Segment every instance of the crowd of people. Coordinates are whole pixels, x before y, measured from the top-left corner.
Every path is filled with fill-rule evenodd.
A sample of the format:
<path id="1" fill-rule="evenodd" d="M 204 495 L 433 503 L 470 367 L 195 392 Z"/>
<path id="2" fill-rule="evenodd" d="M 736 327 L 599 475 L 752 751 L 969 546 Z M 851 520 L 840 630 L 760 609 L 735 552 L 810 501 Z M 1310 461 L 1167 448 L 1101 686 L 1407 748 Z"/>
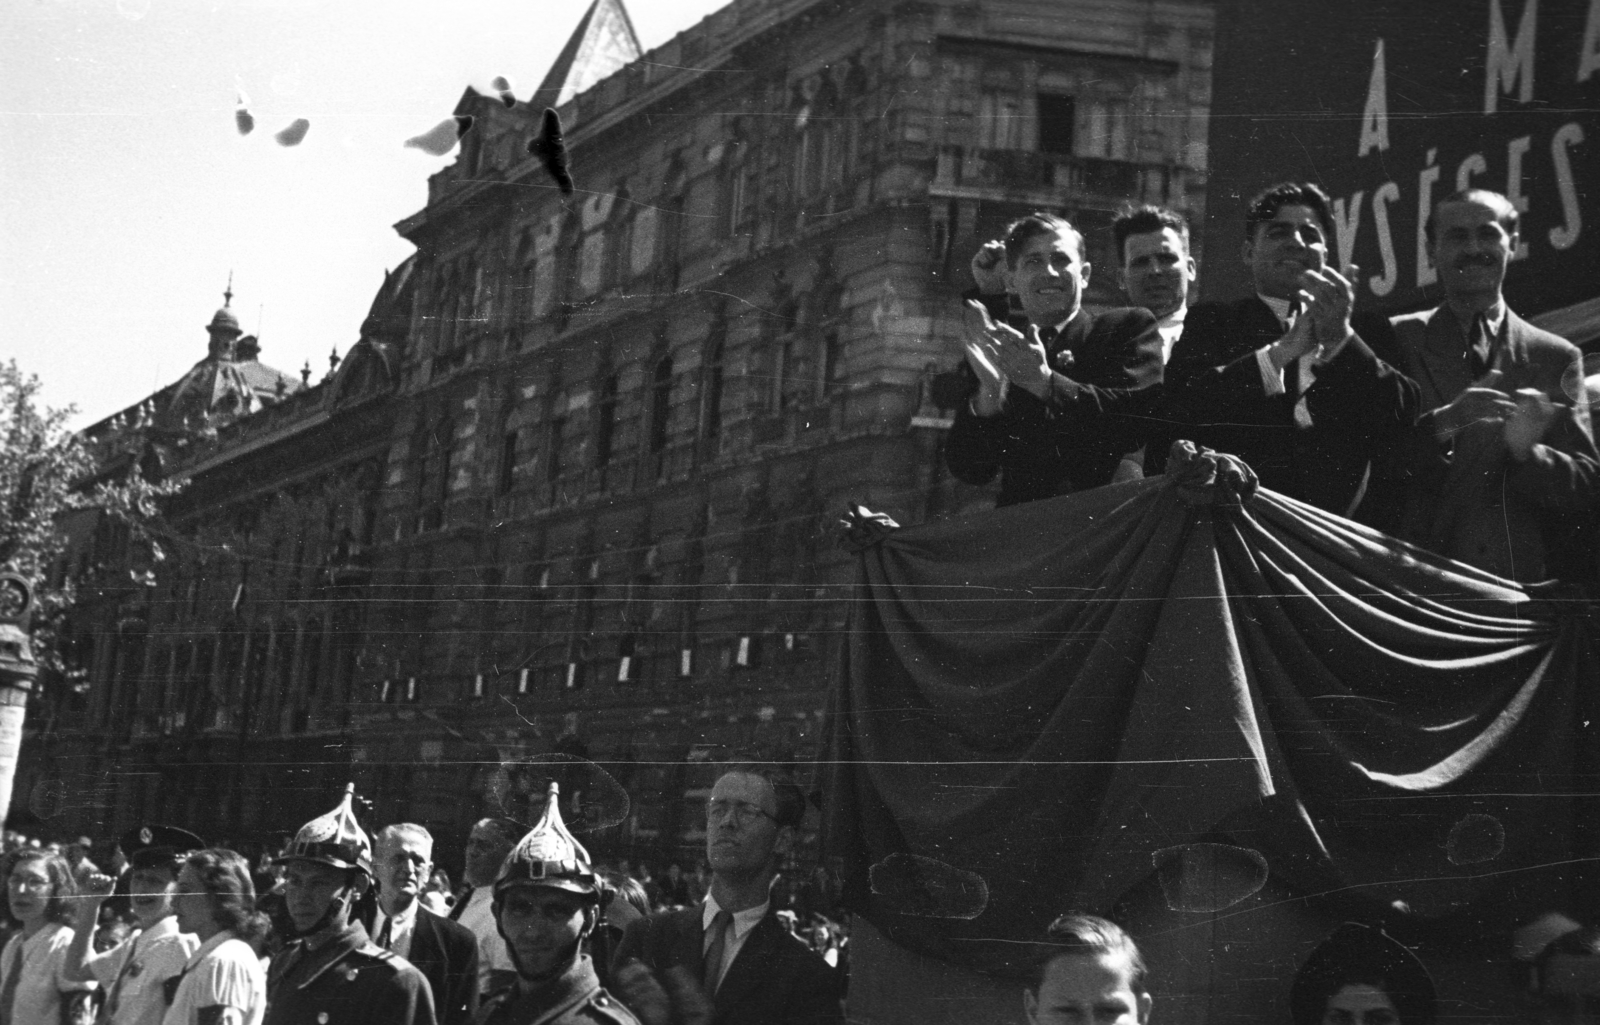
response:
<path id="1" fill-rule="evenodd" d="M 1334 215 L 1328 195 L 1312 182 L 1272 185 L 1248 203 L 1240 255 L 1253 281 L 1253 294 L 1228 302 L 1187 303 L 1197 270 L 1184 218 L 1170 210 L 1144 206 L 1119 216 L 1112 228 L 1129 307 L 1090 313 L 1082 302 L 1091 269 L 1081 233 L 1066 220 L 1044 212 L 1021 218 L 973 257 L 974 288 L 966 298 L 963 365 L 936 385 L 936 396 L 956 410 L 944 453 L 952 474 L 971 484 L 999 483 L 997 505 L 1003 506 L 1163 473 L 1175 441 L 1184 441 L 1243 459 L 1265 487 L 1511 580 L 1600 583 L 1600 554 L 1596 542 L 1600 466 L 1589 409 L 1600 397 L 1600 373 L 1587 376 L 1579 348 L 1524 321 L 1504 300 L 1503 283 L 1520 241 L 1520 212 L 1505 196 L 1480 188 L 1458 192 L 1436 202 L 1424 229 L 1444 301 L 1435 308 L 1390 319 L 1354 308 L 1359 268 L 1333 266 Z"/>
<path id="2" fill-rule="evenodd" d="M 433 836 L 419 823 L 389 823 L 370 837 L 357 820 L 351 787 L 335 809 L 310 821 L 280 847 L 253 860 L 178 827 L 151 824 L 120 836 L 103 872 L 91 859 L 89 838 L 59 846 L 8 833 L 0 873 L 7 883 L 6 939 L 0 950 L 0 1025 L 325 1025 L 351 1022 L 390 1025 L 528 1025 L 532 1023 L 824 1023 L 841 1021 L 848 929 L 807 906 L 805 888 L 780 879 L 780 866 L 793 848 L 806 804 L 797 785 L 766 765 L 735 764 L 716 781 L 707 804 L 705 860 L 692 874 L 673 864 L 658 878 L 646 867 L 596 865 L 562 821 L 557 786 L 551 783 L 542 816 L 531 829 L 507 818 L 484 818 L 468 834 L 463 890 L 451 894 L 447 877 L 433 865 Z"/>
<path id="3" fill-rule="evenodd" d="M 773 766 L 738 762 L 725 767 L 707 799 L 706 865 L 690 877 L 675 871 L 659 882 L 596 866 L 563 822 L 553 782 L 540 821 L 510 839 L 511 819 L 486 818 L 475 825 L 466 871 L 469 886 L 457 899 L 433 904 L 432 836 L 417 823 L 388 824 L 371 841 L 355 817 L 350 791 L 334 810 L 310 821 L 272 858 L 267 890 L 258 893 L 247 859 L 175 826 L 142 826 L 120 837 L 108 875 L 86 858 L 87 840 L 62 848 L 8 835 L 4 863 L 10 936 L 0 948 L 0 1023 L 23 1025 L 162 1023 L 169 1025 L 336 1025 L 340 1023 L 548 1025 L 825 1025 L 843 1022 L 846 965 L 824 956 L 836 927 L 818 915 L 811 930 L 796 930 L 798 913 L 780 906 L 779 865 L 795 843 L 805 803 L 799 787 Z M 1294 1025 L 1433 1025 L 1440 1016 L 1440 999 L 1421 959 L 1376 923 L 1343 923 L 1305 958 L 1284 988 Z M 1036 942 L 1019 1003 L 1029 1025 L 1147 1025 L 1155 1002 L 1147 968 L 1134 938 L 1108 919 L 1075 912 L 1059 916 Z M 1525 971 L 1517 986 L 1531 1022 L 1591 1022 L 1600 1006 L 1600 932 L 1553 913 L 1526 926 L 1514 938 L 1512 955 Z"/>

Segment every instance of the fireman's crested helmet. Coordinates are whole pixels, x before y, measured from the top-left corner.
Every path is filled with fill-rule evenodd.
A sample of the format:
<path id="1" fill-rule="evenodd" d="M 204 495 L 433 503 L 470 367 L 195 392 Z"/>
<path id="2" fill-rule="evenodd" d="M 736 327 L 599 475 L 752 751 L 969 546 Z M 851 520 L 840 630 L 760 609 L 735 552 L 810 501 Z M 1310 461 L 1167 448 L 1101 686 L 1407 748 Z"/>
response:
<path id="1" fill-rule="evenodd" d="M 549 786 L 544 813 L 533 827 L 507 854 L 494 884 L 494 894 L 497 899 L 510 889 L 523 886 L 550 887 L 598 899 L 601 885 L 585 849 L 565 827 L 560 811 L 558 785 L 552 781 Z"/>
<path id="2" fill-rule="evenodd" d="M 279 864 L 297 860 L 318 862 L 340 868 L 359 870 L 372 875 L 372 846 L 369 838 L 358 824 L 353 810 L 354 786 L 351 782 L 338 806 L 302 826 L 286 849 L 275 860 Z"/>

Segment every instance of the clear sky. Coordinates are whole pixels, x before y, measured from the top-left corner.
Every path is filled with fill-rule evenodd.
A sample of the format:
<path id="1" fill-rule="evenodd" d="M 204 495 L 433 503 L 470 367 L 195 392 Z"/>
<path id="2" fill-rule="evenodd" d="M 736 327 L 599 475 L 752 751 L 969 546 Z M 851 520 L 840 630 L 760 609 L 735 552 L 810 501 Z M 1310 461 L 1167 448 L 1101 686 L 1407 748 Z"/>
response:
<path id="1" fill-rule="evenodd" d="M 456 157 L 431 157 L 401 144 L 448 116 L 467 85 L 488 93 L 495 75 L 506 75 L 522 95 L 536 87 L 590 2 L 581 0 L 3 0 L 0 11 L 0 293 L 0 354 L 40 377 L 50 406 L 77 405 L 79 427 L 115 412 L 179 377 L 206 352 L 206 325 L 233 271 L 234 306 L 247 333 L 260 333 L 263 363 L 294 372 L 310 359 L 316 381 L 326 374 L 330 349 L 346 352 L 384 275 L 412 251 L 391 225 L 425 206 L 427 176 Z M 656 47 L 725 4 L 727 0 L 631 0 L 627 5 L 644 48 Z M 255 132 L 242 138 L 233 124 L 237 89 L 242 83 L 256 118 Z M 298 148 L 280 148 L 273 134 L 301 116 L 312 126 Z"/>

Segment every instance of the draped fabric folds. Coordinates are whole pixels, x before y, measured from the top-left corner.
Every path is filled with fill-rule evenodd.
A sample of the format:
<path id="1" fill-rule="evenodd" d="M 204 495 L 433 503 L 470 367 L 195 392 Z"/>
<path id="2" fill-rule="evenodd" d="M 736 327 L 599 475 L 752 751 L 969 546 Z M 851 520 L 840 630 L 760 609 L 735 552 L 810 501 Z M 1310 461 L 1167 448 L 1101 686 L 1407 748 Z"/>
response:
<path id="1" fill-rule="evenodd" d="M 980 971 L 1011 973 L 1054 916 L 1070 908 L 1104 913 L 1159 869 L 1184 874 L 1195 910 L 1221 912 L 1236 896 L 1208 892 L 1196 851 L 1232 851 L 1297 891 L 1355 914 L 1405 901 L 1411 920 L 1442 931 L 1503 932 L 1524 914 L 1567 905 L 1593 844 L 1597 683 L 1594 607 L 1581 599 L 1544 597 L 1266 490 L 1232 504 L 1158 477 L 892 532 L 861 549 L 848 638 L 829 712 L 823 768 L 825 852 L 843 861 L 847 901 L 899 944 Z"/>

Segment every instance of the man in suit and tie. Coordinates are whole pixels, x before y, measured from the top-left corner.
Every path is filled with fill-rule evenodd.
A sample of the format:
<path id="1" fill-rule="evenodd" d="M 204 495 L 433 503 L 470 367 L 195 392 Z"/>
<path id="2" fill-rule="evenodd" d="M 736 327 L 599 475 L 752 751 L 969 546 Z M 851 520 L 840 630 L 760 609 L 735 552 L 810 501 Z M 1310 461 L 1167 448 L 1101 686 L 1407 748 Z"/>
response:
<path id="1" fill-rule="evenodd" d="M 486 818 L 477 822 L 470 832 L 466 850 L 464 876 L 467 885 L 458 897 L 449 917 L 469 929 L 477 937 L 479 946 L 479 992 L 481 996 L 511 977 L 515 969 L 495 921 L 492 908 L 492 887 L 504 859 L 527 829 L 510 818 Z"/>
<path id="2" fill-rule="evenodd" d="M 638 961 L 661 979 L 687 976 L 698 981 L 713 1006 L 712 1025 L 835 1025 L 842 1022 L 839 981 L 834 970 L 817 954 L 781 926 L 769 898 L 780 860 L 791 849 L 804 814 L 804 798 L 796 785 L 765 766 L 740 763 L 727 769 L 714 785 L 707 807 L 707 854 L 714 878 L 704 904 L 643 918 L 629 926 L 614 958 L 614 975 Z"/>
<path id="3" fill-rule="evenodd" d="M 1423 415 L 1408 441 L 1406 465 L 1410 487 L 1399 535 L 1446 555 L 1516 581 L 1537 581 L 1578 569 L 1551 558 L 1582 518 L 1594 518 L 1599 467 L 1584 387 L 1582 353 L 1566 340 L 1528 324 L 1509 309 L 1501 293 L 1506 271 L 1519 243 L 1519 211 L 1504 195 L 1474 188 L 1441 199 L 1424 225 L 1430 253 L 1446 298 L 1440 307 L 1396 318 L 1393 324 L 1410 371 L 1421 386 Z"/>
<path id="4" fill-rule="evenodd" d="M 1036 212 L 1009 225 L 1004 241 L 1004 279 L 1009 292 L 1018 298 L 1025 320 L 1008 324 L 1005 292 L 968 300 L 965 329 L 966 380 L 944 451 L 950 472 L 965 483 L 983 485 L 1000 476 L 997 506 L 1048 498 L 1110 483 L 1124 454 L 1140 449 L 1150 428 L 1162 377 L 1162 341 L 1153 315 L 1145 309 L 1116 309 L 1094 316 L 1081 307 L 1091 268 L 1085 257 L 1082 236 L 1069 222 L 1051 214 Z M 998 260 L 992 245 L 978 255 Z"/>
<path id="5" fill-rule="evenodd" d="M 374 865 L 378 886 L 378 910 L 373 926 L 374 943 L 410 961 L 430 983 L 437 1018 L 440 1025 L 471 1025 L 478 1007 L 478 941 L 470 930 L 424 908 L 419 898 L 431 871 L 433 837 L 424 827 L 408 822 L 385 827 L 378 835 L 374 851 Z"/>
<path id="6" fill-rule="evenodd" d="M 1146 447 L 1146 475 L 1163 472 L 1172 439 L 1184 439 L 1240 457 L 1256 472 L 1263 486 L 1335 513 L 1381 525 L 1392 516 L 1393 498 L 1375 477 L 1417 415 L 1417 386 L 1396 368 L 1400 356 L 1387 320 L 1353 312 L 1355 268 L 1346 276 L 1326 261 L 1334 222 L 1328 196 L 1312 183 L 1281 183 L 1259 194 L 1249 207 L 1241 256 L 1251 271 L 1255 294 L 1233 302 L 1204 302 L 1190 308 L 1166 369 L 1163 432 Z"/>

